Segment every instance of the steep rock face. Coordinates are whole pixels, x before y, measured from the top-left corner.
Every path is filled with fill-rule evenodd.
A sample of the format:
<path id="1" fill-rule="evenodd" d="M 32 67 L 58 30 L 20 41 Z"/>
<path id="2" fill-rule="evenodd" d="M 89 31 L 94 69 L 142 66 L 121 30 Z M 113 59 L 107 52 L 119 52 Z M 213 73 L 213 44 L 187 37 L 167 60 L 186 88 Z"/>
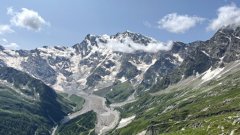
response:
<path id="1" fill-rule="evenodd" d="M 56 83 L 56 72 L 50 65 L 47 60 L 42 58 L 37 51 L 35 56 L 30 55 L 27 60 L 22 62 L 21 65 L 24 70 L 29 72 L 29 73 L 37 78 L 38 78 L 45 81 L 48 84 L 52 84 Z"/>
<path id="2" fill-rule="evenodd" d="M 170 84 L 170 80 L 166 78 L 172 77 L 174 82 L 171 83 L 173 83 L 177 82 L 176 79 L 179 80 L 181 80 L 182 75 L 178 73 L 179 68 L 183 63 L 188 54 L 187 53 L 189 47 L 187 44 L 180 42 L 174 42 L 172 46 L 171 50 L 163 52 L 159 52 L 156 61 L 152 66 L 150 66 L 144 75 L 143 80 L 137 89 L 141 91 L 144 90 L 154 89 L 155 86 L 160 87 L 165 88 Z M 159 86 L 160 82 L 159 84 L 160 81 L 164 81 L 164 85 L 160 86 Z M 173 75 L 174 73 L 174 77 Z"/>
<path id="3" fill-rule="evenodd" d="M 226 28 L 218 30 L 218 31 L 207 43 L 206 41 L 206 45 L 210 45 L 210 44 L 212 45 L 208 47 L 209 51 L 209 52 L 213 58 L 219 58 L 223 57 L 223 62 L 230 62 L 239 59 L 239 46 L 240 40 L 239 36 L 240 32 L 240 27 L 233 29 L 229 27 L 226 27 Z"/>

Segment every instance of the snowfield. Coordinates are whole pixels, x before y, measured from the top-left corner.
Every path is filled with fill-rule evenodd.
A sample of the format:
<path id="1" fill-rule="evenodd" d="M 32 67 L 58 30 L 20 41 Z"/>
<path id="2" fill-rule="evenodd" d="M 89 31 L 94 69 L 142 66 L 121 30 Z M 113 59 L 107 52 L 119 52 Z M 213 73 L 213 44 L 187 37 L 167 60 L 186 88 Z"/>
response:
<path id="1" fill-rule="evenodd" d="M 218 68 L 220 67 L 217 68 L 213 70 L 211 69 L 213 68 L 208 68 L 210 69 L 206 71 L 204 75 L 203 75 L 201 79 L 203 80 L 203 83 L 208 81 L 216 77 L 220 77 L 219 74 L 225 69 L 223 68 Z"/>
<path id="2" fill-rule="evenodd" d="M 184 59 L 178 54 L 174 53 L 176 54 L 173 54 L 174 57 L 178 59 L 179 62 L 183 62 Z"/>
<path id="3" fill-rule="evenodd" d="M 134 114 L 133 116 L 126 118 L 121 119 L 121 121 L 120 121 L 118 126 L 117 129 L 122 128 L 126 126 L 132 122 L 135 118 L 136 117 Z"/>
<path id="4" fill-rule="evenodd" d="M 141 132 L 136 135 L 146 135 L 146 132 L 148 131 L 145 130 Z"/>

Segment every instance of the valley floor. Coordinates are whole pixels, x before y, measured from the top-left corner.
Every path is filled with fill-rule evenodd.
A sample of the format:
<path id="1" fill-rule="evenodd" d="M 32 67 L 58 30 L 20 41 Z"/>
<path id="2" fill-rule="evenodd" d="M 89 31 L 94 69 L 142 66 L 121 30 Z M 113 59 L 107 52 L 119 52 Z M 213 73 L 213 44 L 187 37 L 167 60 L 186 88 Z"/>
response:
<path id="1" fill-rule="evenodd" d="M 119 112 L 112 107 L 109 108 L 106 104 L 106 99 L 102 97 L 95 95 L 86 93 L 82 91 L 75 93 L 75 94 L 83 98 L 84 98 L 85 102 L 82 109 L 81 110 L 68 115 L 69 116 L 65 116 L 65 117 L 61 122 L 61 124 L 64 124 L 77 117 L 92 110 L 97 113 L 97 123 L 95 128 L 95 132 L 98 134 L 102 134 L 116 127 L 119 121 L 120 117 L 120 116 Z M 56 128 L 54 128 L 53 133 L 52 135 L 54 135 L 56 130 Z"/>

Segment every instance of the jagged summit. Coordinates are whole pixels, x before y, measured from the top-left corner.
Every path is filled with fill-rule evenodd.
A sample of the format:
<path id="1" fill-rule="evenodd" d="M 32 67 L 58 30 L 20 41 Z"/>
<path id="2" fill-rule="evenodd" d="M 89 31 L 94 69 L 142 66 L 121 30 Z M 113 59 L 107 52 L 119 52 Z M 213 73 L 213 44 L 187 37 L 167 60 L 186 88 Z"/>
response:
<path id="1" fill-rule="evenodd" d="M 147 37 L 141 34 L 125 31 L 125 32 L 114 34 L 116 35 L 107 35 L 105 34 L 100 36 L 92 35 L 88 34 L 81 43 L 79 43 L 73 46 L 77 51 L 79 53 L 81 53 L 81 51 L 84 51 L 84 54 L 90 52 L 90 50 L 100 48 L 115 51 L 113 52 L 129 53 L 133 53 L 137 51 L 147 52 L 156 53 L 162 50 L 170 50 L 172 45 L 172 42 L 165 43 L 161 42 L 158 41 L 152 38 Z"/>
<path id="2" fill-rule="evenodd" d="M 98 39 L 108 39 L 106 38 L 113 39 L 117 39 L 121 40 L 125 38 L 130 38 L 134 41 L 139 42 L 140 40 L 143 41 L 147 41 L 148 39 L 148 42 L 152 40 L 153 40 L 157 41 L 156 40 L 150 37 L 145 36 L 141 34 L 133 32 L 126 30 L 128 31 L 126 31 L 119 33 L 118 33 L 114 35 L 106 35 L 108 34 L 101 35 L 97 35 L 87 34 L 84 39 L 83 42 L 90 41 L 91 43 L 97 40 Z"/>

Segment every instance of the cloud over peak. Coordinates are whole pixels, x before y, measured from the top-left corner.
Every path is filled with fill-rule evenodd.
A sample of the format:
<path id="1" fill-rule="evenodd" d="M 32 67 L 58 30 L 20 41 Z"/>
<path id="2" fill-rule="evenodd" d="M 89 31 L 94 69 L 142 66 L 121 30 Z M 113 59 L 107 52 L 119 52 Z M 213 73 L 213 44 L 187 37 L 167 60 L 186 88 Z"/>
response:
<path id="1" fill-rule="evenodd" d="M 191 28 L 192 28 L 198 24 L 199 23 L 203 22 L 206 19 L 197 16 L 181 15 L 180 15 L 176 13 L 170 13 L 172 14 L 168 14 L 162 18 L 162 19 L 158 21 L 158 28 L 167 30 L 168 31 L 172 33 L 184 33 Z"/>
<path id="2" fill-rule="evenodd" d="M 19 45 L 18 44 L 13 42 L 9 42 L 7 39 L 3 38 L 1 39 L 0 40 L 0 45 L 3 45 L 4 48 L 9 49 L 14 49 L 14 50 L 19 48 Z"/>
<path id="3" fill-rule="evenodd" d="M 150 41 L 145 45 L 142 43 L 138 43 L 134 41 L 133 40 L 132 38 L 128 37 L 123 37 L 121 36 L 116 38 L 112 38 L 112 37 L 107 35 L 103 35 L 99 39 L 95 40 L 97 41 L 99 46 L 104 48 L 106 47 L 112 50 L 113 51 L 118 52 L 131 53 L 135 53 L 136 51 L 140 51 L 152 53 L 156 53 L 159 51 L 167 51 L 171 49 L 173 44 L 173 42 L 171 41 L 166 42 L 166 43 L 158 41 L 152 38 L 148 40 Z M 103 41 L 105 42 L 102 42 Z"/>
<path id="4" fill-rule="evenodd" d="M 15 31 L 10 27 L 12 26 L 6 25 L 0 25 L 0 35 L 7 33 L 11 33 Z"/>
<path id="5" fill-rule="evenodd" d="M 7 14 L 12 16 L 11 21 L 10 19 L 11 24 L 18 27 L 25 28 L 29 30 L 38 31 L 40 31 L 44 25 L 49 25 L 49 23 L 44 20 L 39 14 L 39 13 L 33 10 L 28 9 L 26 8 L 22 8 L 21 11 L 17 12 L 12 9 L 11 7 L 7 9 Z"/>
<path id="6" fill-rule="evenodd" d="M 240 8 L 236 6 L 238 5 L 233 4 L 227 5 L 226 5 L 219 8 L 217 12 L 217 18 L 213 19 L 207 28 L 207 30 L 211 30 L 215 31 L 225 26 L 232 25 L 240 25 Z"/>

